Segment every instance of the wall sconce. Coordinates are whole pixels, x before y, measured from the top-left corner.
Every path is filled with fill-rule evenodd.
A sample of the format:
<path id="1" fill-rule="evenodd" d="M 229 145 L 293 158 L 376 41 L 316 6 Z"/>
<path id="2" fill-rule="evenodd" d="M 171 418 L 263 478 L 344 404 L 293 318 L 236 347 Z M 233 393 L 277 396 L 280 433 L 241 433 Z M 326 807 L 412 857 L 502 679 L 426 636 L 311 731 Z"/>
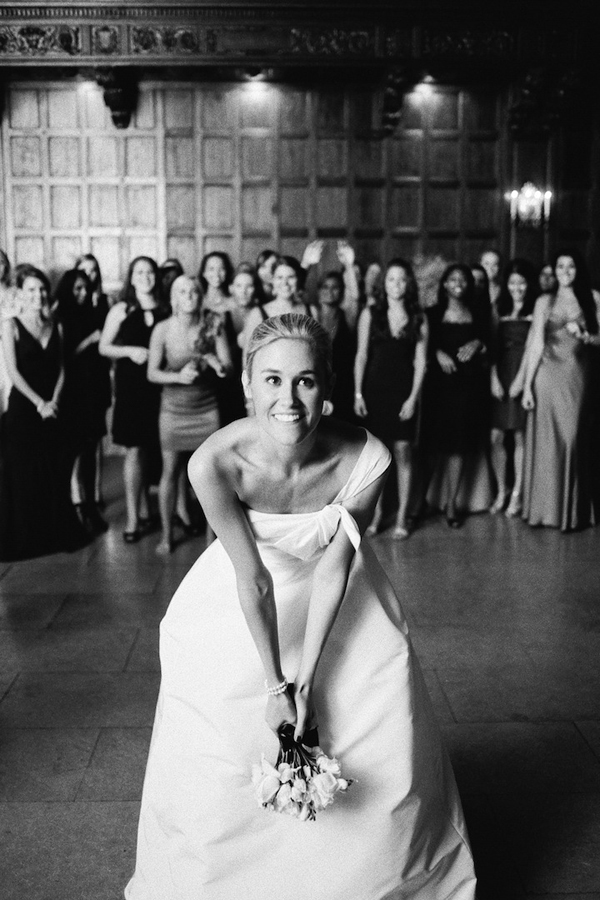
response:
<path id="1" fill-rule="evenodd" d="M 547 226 L 549 221 L 553 194 L 550 190 L 543 191 L 531 182 L 525 182 L 519 191 L 515 189 L 504 195 L 510 205 L 510 216 L 513 224 L 532 228 L 539 228 L 543 223 Z"/>

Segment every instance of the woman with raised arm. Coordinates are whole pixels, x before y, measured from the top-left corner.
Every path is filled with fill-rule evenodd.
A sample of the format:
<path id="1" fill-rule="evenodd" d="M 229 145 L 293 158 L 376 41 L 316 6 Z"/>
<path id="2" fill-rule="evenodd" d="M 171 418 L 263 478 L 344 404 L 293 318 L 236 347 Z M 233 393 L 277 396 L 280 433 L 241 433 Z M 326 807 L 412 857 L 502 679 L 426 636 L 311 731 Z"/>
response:
<path id="1" fill-rule="evenodd" d="M 71 503 L 69 485 L 72 462 L 61 419 L 61 401 L 64 383 L 63 346 L 62 330 L 52 314 L 50 304 L 50 287 L 46 274 L 31 266 L 21 266 L 15 278 L 16 294 L 15 314 L 3 320 L 1 333 L 11 387 L 7 409 L 1 420 L 0 447 L 0 561 L 25 559 L 57 552 L 74 550 L 86 543 L 87 537 Z"/>
<path id="2" fill-rule="evenodd" d="M 218 431 L 193 455 L 189 468 L 191 482 L 218 538 L 197 561 L 176 592 L 161 626 L 162 683 L 142 800 L 135 873 L 125 892 L 126 900 L 215 900 L 313 897 L 322 900 L 379 900 L 401 896 L 406 900 L 473 900 L 475 883 L 472 860 L 452 772 L 440 740 L 420 668 L 412 652 L 400 603 L 374 555 L 361 541 L 382 487 L 390 457 L 383 445 L 365 431 L 320 415 L 331 388 L 331 348 L 325 331 L 310 317 L 293 314 L 269 319 L 256 329 L 249 344 L 244 382 L 256 414 Z M 340 756 L 346 776 L 358 779 L 350 792 L 309 822 L 263 810 L 257 802 L 250 774 L 263 753 L 275 763 L 279 731 L 288 725 L 299 740 L 316 726 L 325 752 Z"/>
<path id="3" fill-rule="evenodd" d="M 122 299 L 111 308 L 102 331 L 99 348 L 100 354 L 115 361 L 115 401 L 112 426 L 113 441 L 125 448 L 124 475 L 126 510 L 126 524 L 122 539 L 127 543 L 136 543 L 151 520 L 148 503 L 150 455 L 159 451 L 159 422 L 160 388 L 147 380 L 147 365 L 150 336 L 156 324 L 168 316 L 170 310 L 161 303 L 158 269 L 154 259 L 143 256 L 134 259 L 130 264 Z"/>
<path id="4" fill-rule="evenodd" d="M 159 419 L 160 441 L 163 465 L 159 489 L 159 506 L 162 528 L 162 538 L 156 549 L 159 554 L 170 554 L 173 548 L 173 516 L 177 502 L 179 523 L 187 534 L 198 534 L 198 527 L 191 521 L 187 500 L 187 479 L 179 477 L 192 454 L 220 425 L 215 389 L 219 378 L 224 377 L 232 367 L 228 344 L 222 330 L 219 317 L 209 310 L 202 309 L 199 285 L 192 279 L 182 274 L 172 284 L 170 298 L 172 316 L 155 327 L 150 340 L 148 367 L 148 381 L 162 386 L 161 406 Z"/>
<path id="5" fill-rule="evenodd" d="M 592 290 L 585 261 L 577 250 L 565 250 L 556 255 L 554 265 L 557 286 L 553 292 L 540 296 L 535 305 L 526 365 L 522 403 L 529 412 L 526 437 L 523 516 L 530 525 L 547 525 L 568 531 L 589 526 L 593 520 L 590 478 L 589 444 L 590 408 L 589 399 L 590 347 L 600 347 L 599 320 L 600 296 Z"/>

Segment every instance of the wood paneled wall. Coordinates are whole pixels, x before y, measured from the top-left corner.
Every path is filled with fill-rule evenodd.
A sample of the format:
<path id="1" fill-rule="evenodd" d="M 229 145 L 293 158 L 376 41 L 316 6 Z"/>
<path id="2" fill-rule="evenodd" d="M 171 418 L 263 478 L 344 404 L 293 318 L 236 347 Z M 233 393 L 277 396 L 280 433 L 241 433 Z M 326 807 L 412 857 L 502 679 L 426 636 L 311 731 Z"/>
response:
<path id="1" fill-rule="evenodd" d="M 504 191 L 511 187 L 512 159 L 504 125 L 506 97 L 492 90 L 468 90 L 421 85 L 406 97 L 402 121 L 395 135 L 383 138 L 380 128 L 380 96 L 354 89 L 299 90 L 271 85 L 143 83 L 137 110 L 129 128 L 120 132 L 113 125 L 96 84 L 58 82 L 54 84 L 14 83 L 8 89 L 2 132 L 4 221 L 7 249 L 13 262 L 31 261 L 55 273 L 70 266 L 81 252 L 91 251 L 99 258 L 107 284 L 116 288 L 133 256 L 148 253 L 160 262 L 169 255 L 179 257 L 188 272 L 196 272 L 203 253 L 215 249 L 226 250 L 234 260 L 252 259 L 266 246 L 299 255 L 309 239 L 345 237 L 356 245 L 360 261 L 385 260 L 392 256 L 441 255 L 470 262 L 488 245 L 509 249 L 509 226 Z M 334 244 L 331 240 L 324 263 L 334 262 Z"/>

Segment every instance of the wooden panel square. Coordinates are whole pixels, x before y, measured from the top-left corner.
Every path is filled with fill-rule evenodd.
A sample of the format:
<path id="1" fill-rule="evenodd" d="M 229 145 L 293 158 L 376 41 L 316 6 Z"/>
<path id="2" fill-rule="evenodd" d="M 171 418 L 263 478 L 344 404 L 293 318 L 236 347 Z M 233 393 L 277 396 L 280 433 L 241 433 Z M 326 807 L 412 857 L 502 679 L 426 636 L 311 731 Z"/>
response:
<path id="1" fill-rule="evenodd" d="M 419 91 L 413 91 L 405 95 L 402 107 L 402 115 L 400 124 L 401 130 L 422 130 L 424 126 L 425 96 Z"/>
<path id="2" fill-rule="evenodd" d="M 51 224 L 53 228 L 64 229 L 78 229 L 81 225 L 81 196 L 80 187 L 73 185 L 57 185 L 50 188 L 50 214 Z"/>
<path id="3" fill-rule="evenodd" d="M 354 162 L 355 178 L 378 178 L 383 176 L 383 145 L 381 141 L 377 140 L 370 140 L 356 139 L 354 146 L 355 157 Z"/>
<path id="4" fill-rule="evenodd" d="M 167 186 L 166 193 L 166 203 L 167 225 L 169 229 L 180 229 L 193 231 L 195 227 L 196 214 L 195 211 L 195 187 L 193 183 L 185 185 Z"/>
<path id="5" fill-rule="evenodd" d="M 117 186 L 113 185 L 91 185 L 89 191 L 89 212 L 90 224 L 93 226 L 110 226 L 115 227 L 120 224 L 119 219 L 118 190 Z"/>
<path id="6" fill-rule="evenodd" d="M 253 232 L 260 231 L 271 233 L 273 221 L 272 208 L 272 193 L 270 187 L 243 187 L 242 192 L 242 226 L 245 231 Z"/>
<path id="7" fill-rule="evenodd" d="M 399 257 L 408 260 L 414 260 L 418 255 L 419 238 L 407 236 L 394 236 L 390 242 L 390 258 Z M 423 300 L 421 284 L 419 284 L 421 303 Z"/>
<path id="8" fill-rule="evenodd" d="M 459 223 L 458 207 L 459 197 L 458 190 L 451 188 L 439 188 L 431 187 L 426 191 L 425 206 L 425 228 L 453 231 L 458 229 Z"/>
<path id="9" fill-rule="evenodd" d="M 318 228 L 333 228 L 344 229 L 348 227 L 347 194 L 346 188 L 342 187 L 319 187 L 317 190 L 316 219 Z"/>
<path id="10" fill-rule="evenodd" d="M 139 93 L 138 99 L 134 116 L 134 124 L 137 129 L 150 129 L 155 127 L 156 121 L 156 98 L 154 90 L 142 89 Z"/>
<path id="11" fill-rule="evenodd" d="M 44 239 L 40 236 L 34 236 L 30 237 L 20 236 L 15 237 L 15 259 L 17 263 L 28 263 L 44 270 L 45 265 L 44 252 Z"/>
<path id="12" fill-rule="evenodd" d="M 325 91 L 317 93 L 317 128 L 319 133 L 343 133 L 346 128 L 346 98 L 343 92 L 332 92 Z"/>
<path id="13" fill-rule="evenodd" d="M 41 185 L 15 185 L 13 191 L 14 222 L 15 228 L 21 228 L 41 230 L 43 223 L 43 197 Z M 17 261 L 24 261 L 20 259 Z"/>
<path id="14" fill-rule="evenodd" d="M 443 91 L 434 89 L 426 97 L 426 105 L 429 127 L 433 130 L 457 130 L 459 127 L 459 96 L 457 92 Z"/>
<path id="15" fill-rule="evenodd" d="M 79 127 L 78 99 L 76 90 L 70 89 L 56 90 L 50 89 L 47 94 L 48 104 L 48 124 L 51 129 L 62 130 L 67 129 L 71 130 Z"/>
<path id="16" fill-rule="evenodd" d="M 195 276 L 198 268 L 198 256 L 195 238 L 190 236 L 168 235 L 167 240 L 167 254 L 168 258 L 174 258 L 179 260 L 185 272 L 191 276 Z"/>
<path id="17" fill-rule="evenodd" d="M 308 174 L 308 144 L 306 139 L 300 138 L 295 139 L 291 138 L 281 138 L 279 144 L 279 172 L 281 177 L 287 179 L 293 179 L 306 178 Z"/>
<path id="18" fill-rule="evenodd" d="M 449 264 L 459 258 L 459 253 L 458 240 L 455 238 L 450 238 L 433 236 L 429 236 L 424 239 L 424 254 L 428 256 L 439 257 Z"/>
<path id="19" fill-rule="evenodd" d="M 233 227 L 233 191 L 231 187 L 215 186 L 209 186 L 204 188 L 203 197 L 203 209 L 202 213 L 205 226 L 212 229 L 229 229 Z"/>
<path id="20" fill-rule="evenodd" d="M 227 253 L 231 258 L 233 255 L 233 239 L 228 235 L 210 235 L 205 238 L 203 252 L 205 254 L 217 251 Z"/>
<path id="21" fill-rule="evenodd" d="M 478 261 L 483 253 L 487 250 L 496 248 L 498 245 L 498 233 L 488 235 L 481 237 L 472 237 L 465 239 L 463 243 L 464 249 L 463 257 L 471 263 Z"/>
<path id="22" fill-rule="evenodd" d="M 131 137 L 126 139 L 126 175 L 136 177 L 151 177 L 155 175 L 156 171 L 156 148 L 155 139 L 148 137 Z"/>
<path id="23" fill-rule="evenodd" d="M 500 199 L 499 193 L 495 190 L 478 189 L 470 188 L 465 194 L 466 199 L 465 222 L 465 229 L 469 231 L 486 231 L 495 230 L 499 225 Z"/>
<path id="24" fill-rule="evenodd" d="M 41 150 L 40 139 L 36 137 L 12 137 L 10 141 L 11 155 L 11 162 L 12 176 L 17 177 L 38 176 L 42 173 Z"/>
<path id="25" fill-rule="evenodd" d="M 308 111 L 309 97 L 307 93 L 298 91 L 288 90 L 282 90 L 280 96 L 280 132 L 285 135 L 304 133 L 308 130 Z"/>
<path id="26" fill-rule="evenodd" d="M 239 97 L 242 128 L 270 128 L 273 123 L 277 100 L 275 87 L 264 83 L 259 86 L 250 84 L 242 86 Z"/>
<path id="27" fill-rule="evenodd" d="M 202 127 L 209 132 L 219 133 L 225 131 L 230 131 L 234 128 L 236 121 L 236 99 L 233 90 L 217 89 L 203 91 L 202 102 Z"/>
<path id="28" fill-rule="evenodd" d="M 93 236 L 90 241 L 91 251 L 98 260 L 103 276 L 103 280 L 114 283 L 121 278 L 120 250 L 120 239 L 116 236 Z"/>
<path id="29" fill-rule="evenodd" d="M 469 90 L 465 95 L 465 125 L 468 132 L 477 132 L 486 131 L 495 132 L 498 128 L 498 103 L 499 97 L 496 92 L 478 91 Z"/>
<path id="30" fill-rule="evenodd" d="M 429 178 L 447 180 L 456 180 L 459 178 L 460 154 L 460 144 L 458 140 L 431 140 L 428 145 L 427 160 L 427 173 Z"/>
<path id="31" fill-rule="evenodd" d="M 389 225 L 392 229 L 397 228 L 411 228 L 418 229 L 420 226 L 420 200 L 421 192 L 418 185 L 405 185 L 394 187 L 391 193 L 389 212 Z"/>
<path id="32" fill-rule="evenodd" d="M 383 227 L 384 221 L 384 194 L 383 189 L 371 187 L 363 187 L 355 189 L 356 211 L 356 220 L 354 224 L 356 228 L 378 228 Z"/>
<path id="33" fill-rule="evenodd" d="M 421 177 L 423 165 L 423 142 L 422 138 L 419 134 L 418 136 L 408 136 L 392 141 L 390 145 L 390 174 L 394 177 L 410 177 L 412 178 Z"/>
<path id="34" fill-rule="evenodd" d="M 255 237 L 242 237 L 241 260 L 254 265 L 255 261 L 259 254 L 271 244 L 271 236 L 259 236 Z"/>
<path id="35" fill-rule="evenodd" d="M 57 177 L 76 177 L 80 175 L 80 142 L 78 138 L 72 137 L 50 137 L 49 142 L 49 167 L 50 175 Z"/>
<path id="36" fill-rule="evenodd" d="M 85 123 L 88 128 L 100 131 L 106 131 L 113 127 L 109 111 L 104 101 L 104 97 L 102 89 L 90 84 L 86 88 L 83 92 L 85 116 Z"/>
<path id="37" fill-rule="evenodd" d="M 307 187 L 282 187 L 280 198 L 280 220 L 282 228 L 308 228 L 308 207 L 309 191 Z"/>
<path id="38" fill-rule="evenodd" d="M 136 235 L 129 238 L 129 248 L 128 261 L 140 256 L 147 256 L 156 260 L 158 255 L 158 247 L 156 235 Z"/>
<path id="39" fill-rule="evenodd" d="M 352 93 L 351 98 L 353 114 L 354 129 L 356 134 L 366 135 L 373 131 L 378 125 L 375 117 L 379 120 L 381 111 L 379 108 L 378 96 L 373 92 L 361 92 Z"/>
<path id="40" fill-rule="evenodd" d="M 54 268 L 60 271 L 68 270 L 74 267 L 82 252 L 81 238 L 76 235 L 71 237 L 54 237 L 52 240 L 52 263 Z"/>
<path id="41" fill-rule="evenodd" d="M 27 90 L 13 89 L 10 93 L 10 126 L 14 129 L 37 129 L 40 125 L 40 113 L 39 102 L 40 92 L 37 90 Z"/>
<path id="42" fill-rule="evenodd" d="M 190 90 L 166 90 L 164 93 L 164 109 L 165 125 L 168 130 L 179 130 L 192 131 L 193 125 L 194 93 Z"/>
<path id="43" fill-rule="evenodd" d="M 88 139 L 88 174 L 93 177 L 114 177 L 119 175 L 119 159 L 117 139 L 112 137 L 99 136 Z"/>
<path id="44" fill-rule="evenodd" d="M 466 174 L 467 180 L 474 180 L 485 181 L 496 183 L 498 167 L 497 163 L 498 155 L 498 145 L 496 141 L 475 140 L 471 140 L 467 143 L 466 152 Z"/>
<path id="45" fill-rule="evenodd" d="M 166 137 L 165 142 L 165 166 L 167 178 L 193 178 L 194 174 L 194 140 L 190 137 L 178 136 L 176 137 Z"/>
<path id="46" fill-rule="evenodd" d="M 282 236 L 280 244 L 281 246 L 281 251 L 283 255 L 290 255 L 296 257 L 297 259 L 301 259 L 308 240 L 304 237 L 298 237 Z"/>
<path id="47" fill-rule="evenodd" d="M 206 138 L 203 142 L 203 156 L 204 174 L 207 179 L 213 179 L 218 180 L 231 178 L 233 173 L 233 141 L 229 138 Z"/>
<path id="48" fill-rule="evenodd" d="M 156 224 L 156 188 L 151 185 L 135 185 L 127 187 L 127 224 L 134 227 L 154 227 Z"/>
<path id="49" fill-rule="evenodd" d="M 323 178 L 342 177 L 347 174 L 348 160 L 348 148 L 345 140 L 334 140 L 322 139 L 317 142 L 317 176 Z"/>
<path id="50" fill-rule="evenodd" d="M 357 238 L 354 244 L 356 250 L 357 258 L 363 261 L 366 266 L 376 262 L 381 264 L 381 245 L 379 239 L 373 238 L 364 237 Z"/>
<path id="51" fill-rule="evenodd" d="M 272 173 L 273 157 L 273 143 L 271 138 L 261 137 L 250 137 L 246 136 L 242 138 L 242 175 L 244 179 L 263 178 L 270 177 Z"/>

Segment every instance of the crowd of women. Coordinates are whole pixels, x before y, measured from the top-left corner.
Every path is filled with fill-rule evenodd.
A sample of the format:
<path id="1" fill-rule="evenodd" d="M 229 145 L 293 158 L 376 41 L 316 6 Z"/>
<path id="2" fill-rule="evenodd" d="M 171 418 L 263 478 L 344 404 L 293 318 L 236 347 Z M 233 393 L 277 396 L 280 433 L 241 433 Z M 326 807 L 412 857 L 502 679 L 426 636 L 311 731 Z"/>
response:
<path id="1" fill-rule="evenodd" d="M 185 466 L 192 452 L 221 425 L 253 413 L 251 401 L 243 397 L 241 376 L 248 337 L 261 321 L 289 312 L 301 312 L 318 320 L 331 337 L 336 378 L 325 412 L 366 427 L 390 448 L 395 462 L 391 492 L 378 504 L 369 533 L 384 530 L 393 506 L 393 537 L 405 540 L 427 509 L 443 509 L 449 527 L 460 527 L 466 513 L 485 509 L 568 531 L 593 524 L 591 454 L 598 408 L 595 349 L 599 344 L 599 295 L 592 289 L 584 258 L 575 250 L 562 250 L 538 273 L 528 261 L 515 258 L 502 267 L 498 252 L 486 251 L 476 266 L 453 262 L 441 273 L 436 298 L 422 298 L 411 263 L 399 258 L 363 272 L 347 242 L 337 242 L 338 268 L 319 276 L 324 242 L 309 243 L 301 261 L 266 249 L 255 262 L 233 266 L 227 253 L 206 254 L 194 279 L 173 258 L 160 265 L 143 255 L 131 261 L 121 296 L 109 304 L 97 260 L 88 253 L 63 275 L 54 293 L 44 272 L 22 263 L 11 272 L 7 257 L 0 252 L 0 561 L 20 559 L 79 547 L 107 528 L 101 512 L 101 448 L 110 418 L 113 443 L 124 448 L 125 542 L 134 543 L 155 528 L 149 488 L 157 484 L 161 536 L 156 552 L 170 554 L 177 531 L 199 534 L 204 520 L 189 493 Z"/>

